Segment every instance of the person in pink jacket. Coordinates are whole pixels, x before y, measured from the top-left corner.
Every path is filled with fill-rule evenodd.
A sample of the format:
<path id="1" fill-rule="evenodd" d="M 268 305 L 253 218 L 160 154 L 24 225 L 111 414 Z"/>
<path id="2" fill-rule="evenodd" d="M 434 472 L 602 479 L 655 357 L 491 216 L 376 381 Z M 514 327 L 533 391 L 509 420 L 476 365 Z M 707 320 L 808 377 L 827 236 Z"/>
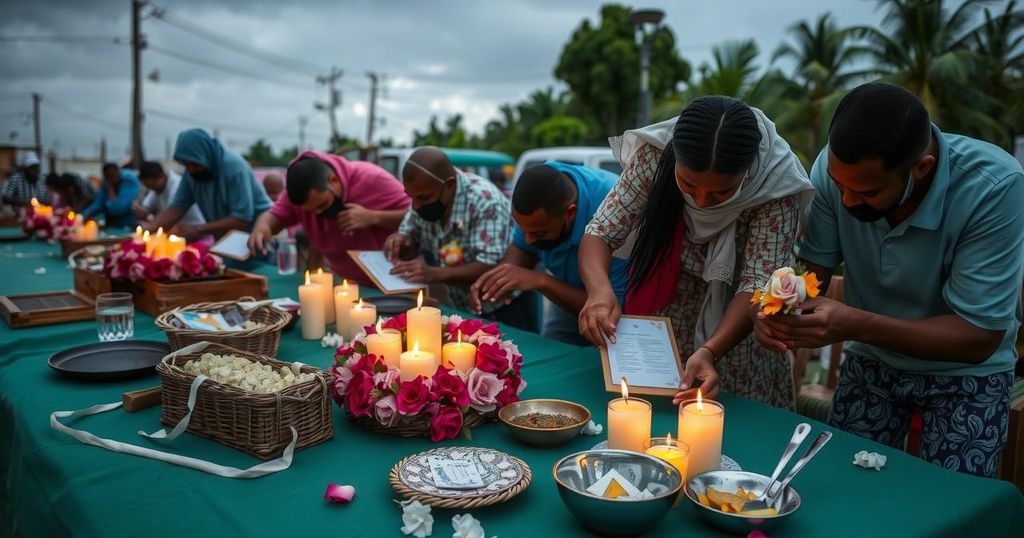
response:
<path id="1" fill-rule="evenodd" d="M 280 195 L 272 207 L 257 219 L 250 236 L 249 245 L 252 250 L 265 253 L 273 236 L 285 228 L 301 224 L 311 244 L 328 262 L 332 271 L 340 277 L 368 285 L 373 284 L 348 254 L 348 250 L 381 250 L 387 237 L 397 229 L 411 203 L 400 182 L 379 166 L 368 162 L 350 161 L 340 156 L 312 150 L 304 152 L 291 162 L 287 170 L 285 192 Z"/>

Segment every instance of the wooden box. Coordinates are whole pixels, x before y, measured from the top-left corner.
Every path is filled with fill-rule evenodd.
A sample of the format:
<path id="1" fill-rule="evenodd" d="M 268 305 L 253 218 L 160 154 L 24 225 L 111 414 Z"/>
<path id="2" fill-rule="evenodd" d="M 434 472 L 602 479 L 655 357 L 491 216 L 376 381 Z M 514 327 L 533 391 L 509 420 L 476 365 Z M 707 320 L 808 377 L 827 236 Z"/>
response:
<path id="1" fill-rule="evenodd" d="M 84 241 L 63 239 L 59 241 L 61 248 L 61 253 L 62 257 L 66 258 L 76 251 L 92 245 L 103 245 L 105 246 L 118 244 L 124 241 L 126 237 L 108 237 L 94 240 Z"/>
<path id="2" fill-rule="evenodd" d="M 0 313 L 11 328 L 18 328 L 95 319 L 95 309 L 93 299 L 73 290 L 37 293 L 12 296 L 0 296 Z"/>
<path id="3" fill-rule="evenodd" d="M 178 282 L 156 282 L 148 280 L 134 283 L 126 281 L 112 280 L 100 273 L 76 267 L 74 271 L 75 289 L 84 295 L 94 298 L 97 294 L 115 291 L 133 292 L 135 308 L 155 316 L 175 308 L 201 302 L 211 302 L 228 301 L 248 296 L 259 300 L 268 298 L 268 285 L 265 277 L 251 273 L 233 269 L 227 269 L 222 277 L 202 280 L 189 280 Z"/>

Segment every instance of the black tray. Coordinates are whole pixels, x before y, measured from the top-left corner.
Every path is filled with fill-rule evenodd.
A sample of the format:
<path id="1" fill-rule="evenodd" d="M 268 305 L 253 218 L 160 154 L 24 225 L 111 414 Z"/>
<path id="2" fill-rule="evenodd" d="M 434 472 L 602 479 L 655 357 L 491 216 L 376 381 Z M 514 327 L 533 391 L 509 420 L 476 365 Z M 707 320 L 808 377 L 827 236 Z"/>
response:
<path id="1" fill-rule="evenodd" d="M 164 342 L 141 340 L 127 340 L 123 341 L 103 342 L 74 347 L 51 355 L 48 361 L 50 367 L 63 375 L 78 378 L 102 381 L 128 379 L 152 374 L 160 360 L 171 352 L 169 344 Z"/>
<path id="2" fill-rule="evenodd" d="M 416 297 L 411 295 L 383 295 L 385 296 L 367 297 L 363 297 L 364 302 L 371 303 L 376 306 L 378 315 L 394 316 L 405 313 L 409 310 L 416 307 Z M 426 298 L 423 305 L 436 307 L 438 303 L 436 299 Z"/>

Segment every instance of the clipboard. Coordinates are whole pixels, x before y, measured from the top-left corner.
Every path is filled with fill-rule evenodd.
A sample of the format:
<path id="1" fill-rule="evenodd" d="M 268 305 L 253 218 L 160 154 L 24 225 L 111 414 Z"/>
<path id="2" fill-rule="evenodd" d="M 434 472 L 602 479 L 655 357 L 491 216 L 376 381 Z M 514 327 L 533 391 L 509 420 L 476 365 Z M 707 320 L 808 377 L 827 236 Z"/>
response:
<path id="1" fill-rule="evenodd" d="M 671 319 L 666 317 L 622 315 L 619 321 L 619 327 L 624 321 L 633 320 L 642 320 L 660 322 L 665 323 L 668 340 L 671 347 L 672 355 L 675 359 L 675 365 L 678 379 L 682 379 L 684 369 L 681 362 L 672 324 Z M 600 350 L 605 388 L 606 392 L 620 393 L 620 379 L 612 379 L 612 368 L 610 362 L 608 347 L 604 346 Z M 627 376 L 627 382 L 630 394 L 635 394 L 659 396 L 675 396 L 678 392 L 678 386 L 674 388 L 647 386 L 630 381 Z"/>
<path id="2" fill-rule="evenodd" d="M 251 258 L 252 254 L 248 246 L 249 235 L 251 234 L 237 230 L 231 230 L 219 240 L 210 248 L 210 252 L 230 259 L 243 262 L 247 261 Z"/>
<path id="3" fill-rule="evenodd" d="M 366 254 L 375 253 L 379 253 L 383 256 L 382 251 L 349 250 L 348 253 L 353 260 L 372 281 L 377 288 L 385 295 L 392 295 L 414 293 L 427 288 L 427 284 L 418 284 L 409 282 L 402 280 L 403 285 L 395 286 L 388 286 L 376 273 L 383 269 L 379 266 L 371 266 L 368 262 L 364 260 Z M 388 274 L 387 278 L 401 280 Z M 390 268 L 390 261 L 388 265 Z"/>

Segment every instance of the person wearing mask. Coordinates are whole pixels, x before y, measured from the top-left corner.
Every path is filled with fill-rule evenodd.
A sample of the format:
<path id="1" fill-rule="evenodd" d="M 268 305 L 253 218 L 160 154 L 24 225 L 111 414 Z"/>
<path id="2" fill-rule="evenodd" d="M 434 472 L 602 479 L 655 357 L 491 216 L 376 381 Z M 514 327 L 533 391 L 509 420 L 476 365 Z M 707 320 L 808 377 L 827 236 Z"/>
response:
<path id="1" fill-rule="evenodd" d="M 181 182 L 181 176 L 171 171 L 167 172 L 159 162 L 151 161 L 144 161 L 140 167 L 139 178 L 148 191 L 140 203 L 135 206 L 136 216 L 143 221 L 147 221 L 170 206 Z M 189 227 L 202 225 L 205 221 L 197 206 L 193 204 L 179 222 L 182 226 Z"/>
<path id="2" fill-rule="evenodd" d="M 102 168 L 103 180 L 101 187 L 90 205 L 82 211 L 82 217 L 87 220 L 104 215 L 106 227 L 134 228 L 138 224 L 133 208 L 133 203 L 140 193 L 141 187 L 138 178 L 132 173 L 119 167 L 114 163 L 105 163 Z"/>

